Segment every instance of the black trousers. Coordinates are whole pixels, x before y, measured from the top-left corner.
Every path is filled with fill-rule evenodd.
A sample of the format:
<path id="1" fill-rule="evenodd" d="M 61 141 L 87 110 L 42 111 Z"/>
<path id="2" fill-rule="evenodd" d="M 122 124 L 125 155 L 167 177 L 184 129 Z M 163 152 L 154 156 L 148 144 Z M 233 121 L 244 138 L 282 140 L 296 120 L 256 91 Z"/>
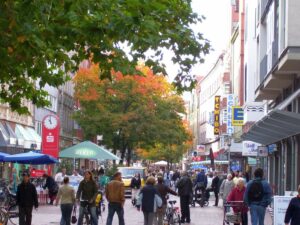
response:
<path id="1" fill-rule="evenodd" d="M 243 212 L 242 214 L 241 212 L 242 225 L 248 225 L 248 216 L 247 212 Z M 241 225 L 239 224 L 233 224 L 236 225 Z"/>
<path id="2" fill-rule="evenodd" d="M 31 225 L 32 217 L 32 212 L 33 208 L 32 206 L 26 207 L 19 206 L 19 225 Z"/>
<path id="3" fill-rule="evenodd" d="M 214 191 L 215 199 L 215 206 L 218 206 L 219 198 L 219 192 L 218 191 Z"/>
<path id="4" fill-rule="evenodd" d="M 190 196 L 180 196 L 180 200 L 181 214 L 181 221 L 190 222 L 190 215 L 189 200 Z"/>

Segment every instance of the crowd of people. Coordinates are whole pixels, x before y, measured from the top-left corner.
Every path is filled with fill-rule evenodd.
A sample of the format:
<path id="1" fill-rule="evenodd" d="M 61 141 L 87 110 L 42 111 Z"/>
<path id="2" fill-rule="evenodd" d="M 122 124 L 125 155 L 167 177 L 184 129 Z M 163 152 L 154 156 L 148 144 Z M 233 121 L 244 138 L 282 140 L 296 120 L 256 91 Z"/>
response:
<path id="1" fill-rule="evenodd" d="M 135 174 L 131 180 L 132 196 L 132 203 L 138 210 L 143 212 L 144 218 L 144 225 L 163 225 L 163 219 L 166 211 L 168 195 L 179 196 L 180 200 L 181 216 L 181 223 L 191 223 L 190 206 L 194 191 L 198 187 L 203 188 L 205 194 L 213 193 L 215 197 L 215 202 L 214 206 L 218 206 L 220 197 L 223 201 L 225 212 L 229 212 L 231 206 L 233 212 L 240 215 L 240 221 L 234 224 L 248 225 L 248 211 L 250 211 L 252 225 L 263 225 L 267 206 L 271 203 L 272 193 L 270 185 L 264 178 L 263 170 L 259 168 L 254 171 L 254 179 L 250 180 L 241 172 L 230 173 L 224 179 L 215 173 L 205 173 L 204 170 L 189 172 L 169 171 L 159 171 L 149 174 L 143 187 L 142 184 L 140 174 Z M 100 169 L 96 181 L 94 178 L 96 174 L 89 171 L 82 172 L 83 177 L 75 170 L 71 176 L 66 175 L 66 170 L 63 169 L 53 177 L 44 173 L 45 183 L 44 188 L 48 189 L 49 197 L 49 204 L 60 204 L 61 214 L 61 225 L 70 225 L 74 206 L 79 205 L 79 214 L 77 224 L 81 225 L 85 208 L 88 206 L 92 225 L 98 225 L 98 217 L 96 213 L 96 200 L 99 188 L 104 188 L 107 201 L 108 201 L 108 213 L 106 225 L 111 225 L 115 212 L 118 216 L 120 225 L 125 225 L 124 217 L 125 189 L 120 171 L 115 173 L 110 182 L 105 178 L 104 171 Z M 30 181 L 30 175 L 26 172 L 22 174 L 22 182 L 17 186 L 16 191 L 17 203 L 19 207 L 19 225 L 31 225 L 32 213 L 33 208 L 38 208 L 38 201 L 36 188 Z M 299 195 L 291 201 L 285 216 L 285 223 L 293 225 L 299 224 L 300 207 L 300 185 L 298 189 Z M 70 184 L 70 180 L 79 178 L 79 185 L 76 191 Z M 241 206 L 227 204 L 231 202 L 242 202 Z"/>

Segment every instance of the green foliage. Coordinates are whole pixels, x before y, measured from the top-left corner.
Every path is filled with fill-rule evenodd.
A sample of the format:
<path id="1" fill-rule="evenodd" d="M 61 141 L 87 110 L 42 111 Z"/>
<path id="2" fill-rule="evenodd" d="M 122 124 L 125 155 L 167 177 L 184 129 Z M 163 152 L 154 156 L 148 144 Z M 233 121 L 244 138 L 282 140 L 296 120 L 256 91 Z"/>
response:
<path id="1" fill-rule="evenodd" d="M 134 74 L 136 62 L 139 57 L 145 59 L 147 64 L 152 66 L 155 71 L 165 72 L 165 68 L 160 66 L 160 62 L 163 55 L 163 49 L 174 51 L 173 62 L 180 65 L 180 70 L 174 81 L 178 91 L 182 91 L 192 88 L 195 83 L 195 79 L 189 72 L 193 64 L 203 61 L 203 56 L 208 53 L 210 46 L 208 41 L 200 34 L 195 34 L 189 26 L 204 19 L 191 10 L 191 0 L 107 0 L 103 1 L 89 0 L 49 0 L 39 1 L 17 0 L 2 0 L 0 4 L 0 37 L 0 99 L 9 103 L 12 109 L 22 113 L 28 112 L 26 108 L 22 107 L 22 99 L 28 99 L 39 107 L 49 104 L 45 99 L 46 94 L 43 90 L 46 84 L 57 87 L 63 83 L 67 78 L 65 74 L 76 71 L 81 61 L 92 57 L 94 62 L 99 62 L 101 67 L 100 78 L 111 78 L 110 72 L 112 68 L 125 74 Z M 146 58 L 145 53 L 150 51 L 154 53 Z M 124 46 L 128 46 L 128 52 L 124 52 Z"/>

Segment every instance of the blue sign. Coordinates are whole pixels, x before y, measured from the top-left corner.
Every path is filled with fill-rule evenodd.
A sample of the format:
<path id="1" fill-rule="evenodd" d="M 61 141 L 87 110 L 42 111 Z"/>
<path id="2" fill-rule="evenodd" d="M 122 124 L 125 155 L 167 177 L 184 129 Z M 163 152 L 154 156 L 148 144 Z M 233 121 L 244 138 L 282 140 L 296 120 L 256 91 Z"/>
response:
<path id="1" fill-rule="evenodd" d="M 244 116 L 244 112 L 243 108 L 238 106 L 239 107 L 232 107 L 232 124 L 235 126 L 242 126 L 243 124 Z"/>

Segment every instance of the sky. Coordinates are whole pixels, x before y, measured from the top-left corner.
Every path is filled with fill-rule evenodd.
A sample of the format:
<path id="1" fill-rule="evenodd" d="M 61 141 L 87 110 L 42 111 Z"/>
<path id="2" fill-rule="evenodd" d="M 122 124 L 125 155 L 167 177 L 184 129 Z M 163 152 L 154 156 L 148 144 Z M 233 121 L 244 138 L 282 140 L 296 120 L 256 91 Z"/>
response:
<path id="1" fill-rule="evenodd" d="M 210 41 L 213 49 L 209 55 L 205 56 L 205 63 L 194 66 L 192 70 L 192 74 L 195 75 L 205 76 L 210 70 L 218 58 L 221 53 L 226 49 L 229 44 L 230 36 L 230 17 L 231 13 L 230 6 L 231 0 L 193 0 L 192 5 L 193 11 L 201 15 L 205 16 L 206 19 L 202 22 L 192 27 L 194 31 L 198 32 L 203 33 L 204 37 Z M 167 56 L 165 62 L 167 67 L 166 69 L 169 75 L 169 79 L 171 82 L 174 78 L 174 74 L 177 74 L 178 67 L 174 66 L 171 61 L 171 55 Z M 185 99 L 190 97 L 188 92 L 184 96 Z"/>

